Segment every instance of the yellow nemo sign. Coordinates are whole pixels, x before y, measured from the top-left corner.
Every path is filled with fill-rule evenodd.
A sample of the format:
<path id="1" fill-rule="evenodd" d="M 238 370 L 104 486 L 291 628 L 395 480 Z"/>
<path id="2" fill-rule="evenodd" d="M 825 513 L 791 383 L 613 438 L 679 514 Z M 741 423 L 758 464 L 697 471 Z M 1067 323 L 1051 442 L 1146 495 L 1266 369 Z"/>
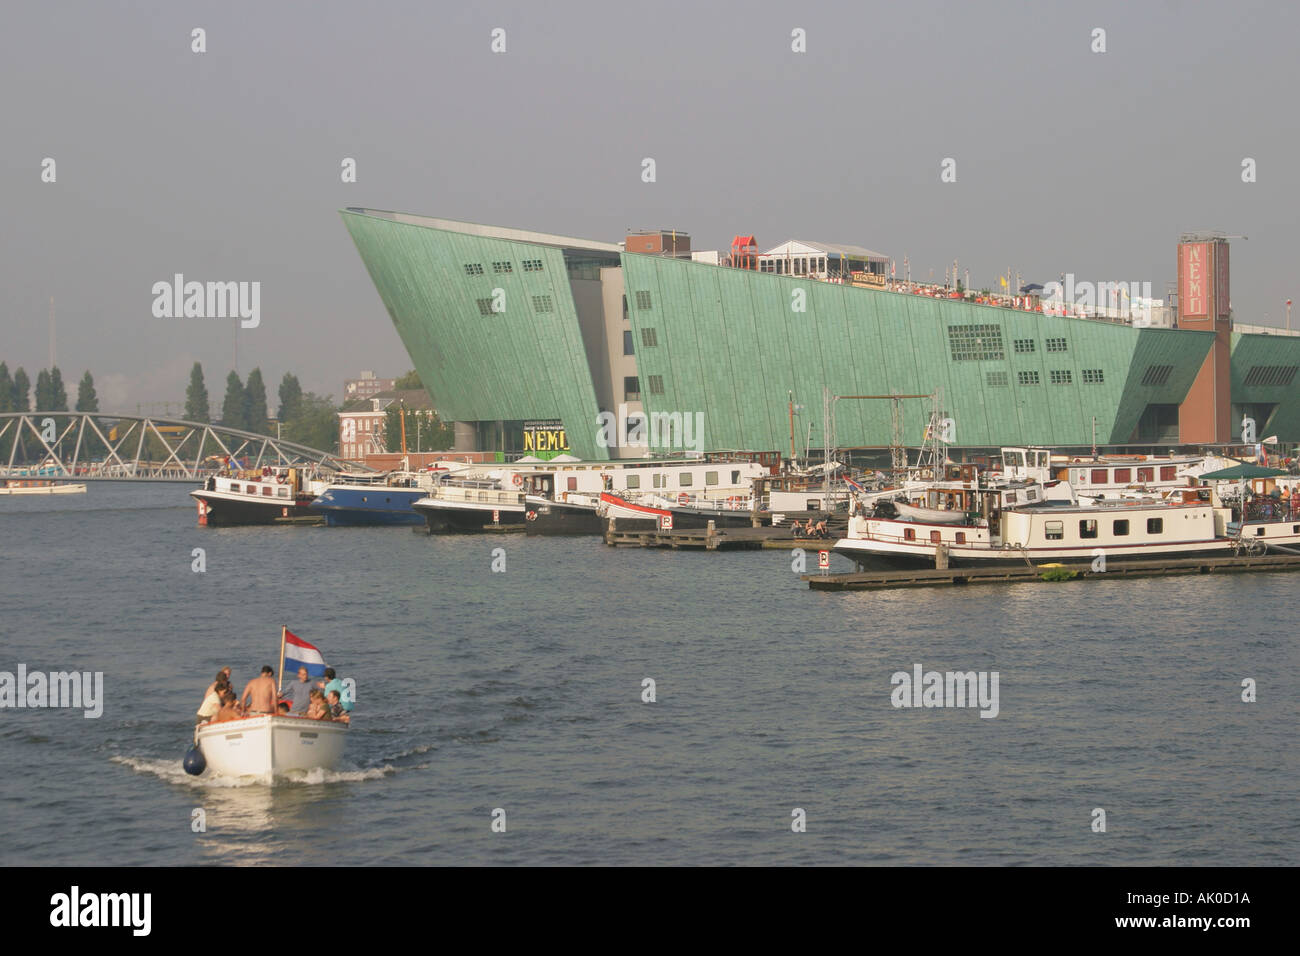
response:
<path id="1" fill-rule="evenodd" d="M 563 427 L 525 425 L 523 435 L 523 450 L 535 452 L 562 451 L 567 451 L 569 448 L 565 431 Z"/>

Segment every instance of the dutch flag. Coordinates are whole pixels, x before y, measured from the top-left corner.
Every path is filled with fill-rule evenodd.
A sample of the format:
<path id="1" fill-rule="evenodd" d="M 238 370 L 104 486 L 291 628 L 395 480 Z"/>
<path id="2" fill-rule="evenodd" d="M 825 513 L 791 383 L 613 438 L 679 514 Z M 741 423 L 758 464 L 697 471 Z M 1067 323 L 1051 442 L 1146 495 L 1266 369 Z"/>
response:
<path id="1" fill-rule="evenodd" d="M 323 677 L 326 665 L 323 656 L 315 646 L 298 637 L 286 629 L 284 634 L 285 646 L 284 673 L 296 673 L 300 667 L 305 667 L 310 677 Z"/>

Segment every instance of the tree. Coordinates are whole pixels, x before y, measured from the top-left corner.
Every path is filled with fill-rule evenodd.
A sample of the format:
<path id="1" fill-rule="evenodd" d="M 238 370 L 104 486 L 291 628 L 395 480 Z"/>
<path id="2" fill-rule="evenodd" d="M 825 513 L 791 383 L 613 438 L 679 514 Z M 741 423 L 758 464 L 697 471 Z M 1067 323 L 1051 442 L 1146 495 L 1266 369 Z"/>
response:
<path id="1" fill-rule="evenodd" d="M 406 414 L 406 444 L 408 452 L 448 450 L 454 443 L 454 428 L 442 422 L 433 409 L 407 409 Z M 401 403 L 392 403 L 387 409 L 384 430 L 385 448 L 391 452 L 400 452 L 402 444 Z"/>
<path id="2" fill-rule="evenodd" d="M 23 367 L 18 367 L 14 374 L 13 380 L 12 403 L 12 411 L 27 412 L 31 410 L 29 402 L 30 380 Z"/>
<path id="3" fill-rule="evenodd" d="M 336 408 L 330 396 L 321 396 L 309 392 L 302 394 L 297 413 L 282 425 L 282 437 L 287 440 L 332 453 L 336 452 L 339 428 Z"/>
<path id="4" fill-rule="evenodd" d="M 423 389 L 424 386 L 417 370 L 411 370 L 394 381 L 394 390 L 400 390 Z"/>
<path id="5" fill-rule="evenodd" d="M 68 411 L 68 399 L 66 389 L 62 379 L 61 371 L 55 366 L 51 370 L 50 377 L 51 411 Z"/>
<path id="6" fill-rule="evenodd" d="M 261 433 L 266 433 L 269 414 L 268 410 L 265 384 L 259 367 L 253 369 L 249 374 L 244 388 L 245 398 L 245 428 L 250 431 Z"/>
<path id="7" fill-rule="evenodd" d="M 209 398 L 205 383 L 201 364 L 196 361 L 191 371 L 190 382 L 186 391 L 185 420 L 195 422 L 206 423 L 210 422 Z"/>
<path id="8" fill-rule="evenodd" d="M 35 411 L 45 411 L 50 410 L 52 401 L 50 376 L 48 370 L 43 369 L 38 372 L 35 389 Z"/>
<path id="9" fill-rule="evenodd" d="M 14 384 L 6 363 L 0 361 L 0 413 L 14 411 Z"/>
<path id="10" fill-rule="evenodd" d="M 280 402 L 277 417 L 282 423 L 298 416 L 301 408 L 303 394 L 297 377 L 286 372 L 279 387 L 279 396 Z"/>
<path id="11" fill-rule="evenodd" d="M 91 373 L 87 370 L 84 374 L 78 386 L 78 396 L 75 408 L 79 412 L 98 412 L 99 408 L 97 396 Z"/>
<path id="12" fill-rule="evenodd" d="M 246 406 L 245 389 L 237 373 L 232 370 L 229 374 L 227 380 L 227 388 L 222 409 L 222 421 L 225 427 L 246 430 L 245 414 Z"/>

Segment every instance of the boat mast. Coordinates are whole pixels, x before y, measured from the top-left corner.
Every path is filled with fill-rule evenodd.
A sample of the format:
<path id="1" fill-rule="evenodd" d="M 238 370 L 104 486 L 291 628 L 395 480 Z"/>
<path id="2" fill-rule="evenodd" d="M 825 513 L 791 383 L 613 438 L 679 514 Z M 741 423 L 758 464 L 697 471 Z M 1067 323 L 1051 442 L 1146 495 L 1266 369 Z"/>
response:
<path id="1" fill-rule="evenodd" d="M 277 694 L 277 711 L 278 709 L 278 701 L 279 693 L 282 692 L 284 680 L 283 673 L 285 654 L 285 638 L 287 627 L 282 624 L 282 629 L 279 664 L 277 672 L 279 683 Z"/>

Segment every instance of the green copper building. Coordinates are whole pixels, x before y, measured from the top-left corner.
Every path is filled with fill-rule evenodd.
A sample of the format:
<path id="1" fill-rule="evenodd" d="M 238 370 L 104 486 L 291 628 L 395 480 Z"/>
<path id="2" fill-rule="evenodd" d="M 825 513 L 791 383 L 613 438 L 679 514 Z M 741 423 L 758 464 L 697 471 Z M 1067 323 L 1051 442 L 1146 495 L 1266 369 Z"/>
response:
<path id="1" fill-rule="evenodd" d="M 1098 444 L 1130 446 L 1240 441 L 1242 417 L 1254 419 L 1258 436 L 1300 442 L 1300 337 L 1181 328 L 1144 328 L 900 293 L 696 261 L 669 254 L 632 254 L 619 244 L 352 207 L 341 214 L 392 321 L 443 418 L 457 422 L 457 448 L 517 451 L 554 446 L 559 431 L 571 454 L 592 460 L 673 451 L 681 431 L 650 434 L 650 447 L 608 447 L 601 437 L 601 413 L 699 421 L 703 449 L 790 450 L 789 398 L 806 408 L 795 426 L 797 447 L 821 445 L 823 386 L 835 395 L 943 394 L 944 409 L 955 423 L 954 445 L 977 449 L 1006 445 L 1083 446 Z M 892 436 L 891 401 L 844 401 L 836 409 L 836 445 L 887 448 Z M 903 402 L 906 444 L 920 444 L 930 403 L 913 398 Z M 1230 423 L 1214 433 L 1213 415 Z"/>

